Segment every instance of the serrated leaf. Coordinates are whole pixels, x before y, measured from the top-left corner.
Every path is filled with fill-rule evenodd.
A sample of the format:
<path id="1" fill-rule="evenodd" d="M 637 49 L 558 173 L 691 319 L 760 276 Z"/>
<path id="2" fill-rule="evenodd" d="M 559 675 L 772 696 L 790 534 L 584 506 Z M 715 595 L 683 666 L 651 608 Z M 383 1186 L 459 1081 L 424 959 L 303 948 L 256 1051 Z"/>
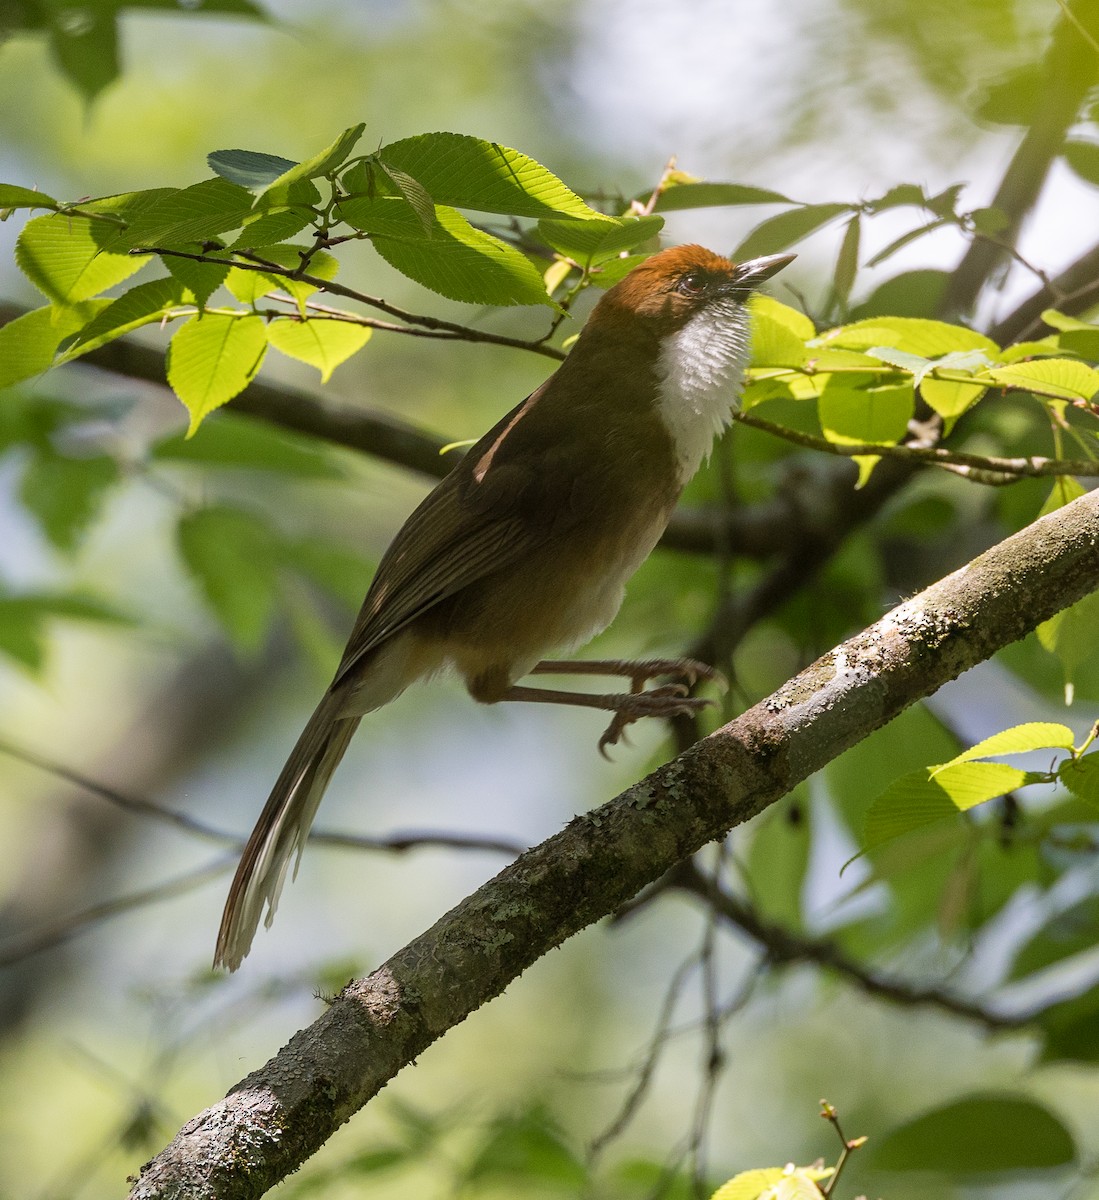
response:
<path id="1" fill-rule="evenodd" d="M 144 325 L 162 320 L 167 313 L 183 303 L 183 285 L 178 279 L 168 277 L 139 284 L 108 304 L 80 331 L 75 340 L 57 360 L 58 365 L 66 363 Z"/>
<path id="2" fill-rule="evenodd" d="M 0 327 L 0 389 L 44 372 L 53 364 L 55 352 L 62 341 L 82 328 L 109 301 L 86 301 L 74 306 L 61 308 L 46 306 L 24 314 Z"/>
<path id="3" fill-rule="evenodd" d="M 798 310 L 764 293 L 754 292 L 749 301 L 749 308 L 753 316 L 764 315 L 785 326 L 799 339 L 804 342 L 814 337 L 816 333 L 815 327 L 810 317 Z"/>
<path id="4" fill-rule="evenodd" d="M 262 318 L 252 315 L 239 317 L 207 312 L 188 320 L 175 334 L 169 346 L 167 380 L 191 415 L 189 432 L 193 434 L 207 414 L 230 400 L 244 389 L 259 369 L 267 346 L 265 324 Z"/>
<path id="5" fill-rule="evenodd" d="M 1058 780 L 1076 796 L 1095 807 L 1099 807 L 1099 753 L 1091 753 L 1078 758 L 1065 760 L 1060 766 L 1058 772 Z"/>
<path id="6" fill-rule="evenodd" d="M 224 283 L 230 268 L 226 265 L 215 263 L 206 263 L 174 256 L 166 256 L 162 260 L 167 271 L 184 285 L 192 294 L 198 307 L 203 308 L 216 290 Z"/>
<path id="7" fill-rule="evenodd" d="M 1076 1160 L 1076 1146 L 1067 1128 L 1046 1107 L 1027 1097 L 1004 1094 L 973 1094 L 926 1113 L 898 1127 L 873 1142 L 868 1155 L 871 1166 L 883 1171 L 939 1171 L 962 1176 L 985 1175 L 1062 1167 Z"/>
<path id="8" fill-rule="evenodd" d="M 927 375 L 919 383 L 920 392 L 926 403 L 946 421 L 946 433 L 952 426 L 954 421 L 980 399 L 988 389 L 983 386 L 948 380 L 939 380 Z"/>
<path id="9" fill-rule="evenodd" d="M 762 222 L 745 237 L 730 256 L 735 260 L 742 261 L 763 255 L 779 252 L 804 239 L 838 216 L 852 211 L 851 205 L 834 203 L 807 205 L 778 214 Z"/>
<path id="10" fill-rule="evenodd" d="M 1041 313 L 1041 318 L 1043 322 L 1053 328 L 1063 332 L 1072 331 L 1095 331 L 1099 326 L 1081 319 L 1058 311 L 1052 308 L 1048 308 Z"/>
<path id="11" fill-rule="evenodd" d="M 359 123 L 345 131 L 328 146 L 317 154 L 289 168 L 268 183 L 262 190 L 267 193 L 288 193 L 292 185 L 300 181 L 307 181 L 327 175 L 341 166 L 347 158 L 365 130 L 365 123 Z"/>
<path id="12" fill-rule="evenodd" d="M 54 209 L 58 208 L 58 201 L 48 195 L 19 185 L 0 183 L 0 210 L 8 209 L 41 207 Z"/>
<path id="13" fill-rule="evenodd" d="M 267 210 L 246 222 L 240 234 L 231 244 L 231 249 L 265 247 L 295 236 L 313 222 L 314 214 L 311 209 L 300 207 L 280 207 Z"/>
<path id="14" fill-rule="evenodd" d="M 301 309 L 306 299 L 318 290 L 317 285 L 304 280 L 261 270 L 232 267 L 226 278 L 226 286 L 235 297 L 243 303 L 254 304 L 267 293 L 275 290 L 284 292 L 295 298 Z M 303 255 L 310 252 L 311 248 L 303 245 L 287 244 L 258 247 L 252 253 L 257 257 L 277 264 L 290 273 L 300 268 Z M 323 250 L 311 253 L 306 274 L 326 281 L 334 278 L 339 271 L 339 260 Z"/>
<path id="15" fill-rule="evenodd" d="M 779 366 L 798 367 L 805 363 L 807 353 L 803 340 L 796 335 L 786 323 L 781 322 L 762 309 L 753 308 L 751 327 L 751 363 L 752 367 Z"/>
<path id="16" fill-rule="evenodd" d="M 335 368 L 362 348 L 371 336 L 371 328 L 351 322 L 314 317 L 303 322 L 285 318 L 272 321 L 267 328 L 268 343 L 284 354 L 315 367 L 320 371 L 322 383 L 327 382 Z"/>
<path id="17" fill-rule="evenodd" d="M 717 207 L 775 203 L 790 204 L 796 203 L 780 193 L 767 189 L 741 184 L 698 181 L 667 186 L 658 196 L 654 211 L 674 211 L 706 207 Z M 636 199 L 642 203 L 647 203 L 650 193 L 642 193 Z"/>
<path id="18" fill-rule="evenodd" d="M 1074 745 L 1073 731 L 1061 723 L 1029 722 L 1011 727 L 988 737 L 956 756 L 948 762 L 932 768 L 932 777 L 941 771 L 955 764 L 1002 755 L 1028 752 L 1043 749 L 1058 749 L 1071 750 Z"/>
<path id="19" fill-rule="evenodd" d="M 930 768 L 922 768 L 897 778 L 871 805 L 865 817 L 863 847 L 869 849 L 937 821 L 947 818 L 1034 781 L 1028 773 L 1007 764 L 982 762 L 966 762 L 944 768 L 932 777 Z"/>
<path id="20" fill-rule="evenodd" d="M 32 283 L 50 299 L 58 304 L 69 305 L 88 298 L 120 282 L 136 272 L 149 260 L 146 256 L 112 253 L 101 248 L 116 236 L 118 230 L 104 221 L 67 214 L 54 214 L 34 218 L 25 225 L 16 243 L 15 257 L 20 268 Z"/>
<path id="21" fill-rule="evenodd" d="M 1090 401 L 1099 391 L 1099 371 L 1075 359 L 1054 358 L 990 368 L 980 376 L 999 386 L 1023 389 L 1057 398 Z"/>
<path id="22" fill-rule="evenodd" d="M 269 470 L 302 478 L 329 479 L 341 477 L 344 473 L 324 443 L 287 432 L 246 417 L 238 416 L 229 408 L 203 423 L 201 429 L 192 437 L 175 434 L 155 444 L 149 453 L 153 460 L 215 467 Z"/>
<path id="23" fill-rule="evenodd" d="M 436 220 L 428 236 L 410 205 L 402 199 L 356 197 L 340 204 L 340 213 L 350 224 L 372 235 L 372 243 L 383 258 L 408 277 L 449 298 L 475 304 L 503 305 L 524 304 L 554 304 L 547 295 L 539 272 L 520 252 L 474 227 L 452 207 L 436 206 Z"/>
<path id="24" fill-rule="evenodd" d="M 249 190 L 220 178 L 212 178 L 168 194 L 142 210 L 131 221 L 122 240 L 128 247 L 177 246 L 181 243 L 206 242 L 225 232 L 239 228 L 252 210 L 253 198 Z"/>
<path id="25" fill-rule="evenodd" d="M 911 386 L 858 389 L 838 384 L 828 384 L 820 395 L 818 409 L 821 427 L 827 439 L 838 444 L 894 444 L 904 437 L 914 410 L 914 393 Z"/>
<path id="26" fill-rule="evenodd" d="M 553 249 L 583 266 L 598 265 L 656 236 L 665 222 L 659 215 L 599 220 L 585 220 L 542 219 L 538 226 L 539 234 Z"/>
<path id="27" fill-rule="evenodd" d="M 827 332 L 820 337 L 821 344 L 838 346 L 856 350 L 866 350 L 872 347 L 889 347 L 929 358 L 936 358 L 954 351 L 983 350 L 991 356 L 998 354 L 997 345 L 984 335 L 965 327 L 923 318 L 899 317 L 871 317 Z"/>
<path id="28" fill-rule="evenodd" d="M 393 183 L 402 197 L 412 208 L 426 230 L 432 226 L 434 214 L 434 201 L 424 186 L 406 172 L 378 159 L 380 168 Z"/>
<path id="29" fill-rule="evenodd" d="M 232 641 L 242 652 L 253 653 L 259 648 L 270 626 L 277 597 L 277 574 L 281 556 L 278 537 L 268 524 L 254 514 L 222 506 L 201 509 L 184 517 L 178 526 L 178 543 L 182 558 Z"/>
<path id="30" fill-rule="evenodd" d="M 710 1200 L 757 1200 L 769 1188 L 781 1181 L 785 1174 L 784 1168 L 780 1167 L 754 1169 L 739 1173 L 716 1190 Z"/>
<path id="31" fill-rule="evenodd" d="M 211 152 L 207 157 L 208 166 L 217 175 L 232 183 L 249 189 L 266 187 L 291 169 L 299 165 L 296 161 L 268 153 L 238 149 L 230 149 Z"/>
<path id="32" fill-rule="evenodd" d="M 525 154 L 499 144 L 462 134 L 439 132 L 422 134 L 391 143 L 377 153 L 383 163 L 404 172 L 420 183 L 438 205 L 535 218 L 562 216 L 597 220 L 603 216 L 587 205 L 547 168 Z"/>
<path id="33" fill-rule="evenodd" d="M 861 229 L 861 216 L 857 213 L 848 221 L 838 254 L 833 275 L 833 292 L 836 302 L 845 310 L 857 274 Z"/>
<path id="34" fill-rule="evenodd" d="M 922 356 L 910 352 L 889 347 L 873 346 L 866 349 L 865 353 L 869 357 L 896 367 L 917 377 L 931 365 L 931 360 Z"/>

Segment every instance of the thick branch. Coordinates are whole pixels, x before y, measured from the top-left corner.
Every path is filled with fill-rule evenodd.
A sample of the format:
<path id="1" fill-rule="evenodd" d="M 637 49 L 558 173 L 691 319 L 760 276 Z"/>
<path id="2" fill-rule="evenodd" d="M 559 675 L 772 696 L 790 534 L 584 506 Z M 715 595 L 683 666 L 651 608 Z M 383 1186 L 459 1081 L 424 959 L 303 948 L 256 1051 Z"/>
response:
<path id="1" fill-rule="evenodd" d="M 314 1153 L 335 1130 L 446 1031 L 502 991 L 520 972 L 567 938 L 615 909 L 682 859 L 768 807 L 790 789 L 913 703 L 1099 586 L 1099 490 L 1042 519 L 910 600 L 809 667 L 778 691 L 607 804 L 572 821 L 562 832 L 525 854 L 367 978 L 351 983 L 312 1026 L 298 1033 L 274 1059 L 241 1082 L 226 1098 L 188 1122 L 170 1146 L 144 1168 L 131 1200 L 257 1197 Z"/>

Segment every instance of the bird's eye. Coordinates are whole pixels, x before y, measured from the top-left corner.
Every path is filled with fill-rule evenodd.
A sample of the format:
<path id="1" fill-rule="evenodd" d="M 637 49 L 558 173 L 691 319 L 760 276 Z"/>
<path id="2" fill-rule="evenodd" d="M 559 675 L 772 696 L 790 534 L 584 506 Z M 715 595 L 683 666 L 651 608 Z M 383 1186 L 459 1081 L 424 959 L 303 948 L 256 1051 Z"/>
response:
<path id="1" fill-rule="evenodd" d="M 706 276 L 700 271 L 691 271 L 681 277 L 677 285 L 677 290 L 684 295 L 693 296 L 699 296 L 705 291 L 706 283 Z"/>

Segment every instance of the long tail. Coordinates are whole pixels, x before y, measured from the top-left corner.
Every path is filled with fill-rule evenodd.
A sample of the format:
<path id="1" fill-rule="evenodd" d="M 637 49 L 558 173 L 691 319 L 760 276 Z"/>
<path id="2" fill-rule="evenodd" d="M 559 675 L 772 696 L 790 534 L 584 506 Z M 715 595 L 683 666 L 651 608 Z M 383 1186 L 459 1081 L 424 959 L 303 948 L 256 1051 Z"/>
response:
<path id="1" fill-rule="evenodd" d="M 270 927 L 292 857 L 300 856 L 324 792 L 359 723 L 358 716 L 342 716 L 343 698 L 330 691 L 325 695 L 295 745 L 248 840 L 230 888 L 219 931 L 213 966 L 235 971 L 249 951 L 263 908 L 267 904 L 266 925 Z"/>

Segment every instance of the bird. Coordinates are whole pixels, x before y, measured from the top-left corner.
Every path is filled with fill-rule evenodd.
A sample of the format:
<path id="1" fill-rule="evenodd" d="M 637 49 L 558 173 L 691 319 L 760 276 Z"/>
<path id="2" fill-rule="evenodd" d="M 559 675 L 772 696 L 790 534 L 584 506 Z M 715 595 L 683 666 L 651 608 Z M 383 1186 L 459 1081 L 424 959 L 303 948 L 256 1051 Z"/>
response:
<path id="1" fill-rule="evenodd" d="M 265 905 L 269 927 L 292 859 L 299 860 L 323 794 L 362 717 L 397 698 L 411 683 L 449 671 L 458 673 L 474 700 L 488 704 L 508 700 L 594 707 L 614 714 L 598 748 L 617 742 L 628 724 L 643 717 L 693 712 L 708 702 L 687 694 L 693 683 L 717 673 L 692 660 L 573 661 L 544 658 L 550 652 L 572 652 L 610 624 L 622 603 L 626 583 L 660 539 L 680 494 L 734 413 L 750 356 L 750 295 L 796 256 L 778 253 L 738 263 L 697 244 L 658 250 L 602 295 L 566 358 L 555 373 L 484 435 L 409 516 L 380 561 L 331 684 L 293 747 L 244 849 L 224 907 L 213 965 L 235 971 L 251 947 Z M 586 674 L 628 677 L 631 691 L 599 695 L 520 685 L 529 674 Z M 644 691 L 645 682 L 663 677 L 675 681 Z"/>

